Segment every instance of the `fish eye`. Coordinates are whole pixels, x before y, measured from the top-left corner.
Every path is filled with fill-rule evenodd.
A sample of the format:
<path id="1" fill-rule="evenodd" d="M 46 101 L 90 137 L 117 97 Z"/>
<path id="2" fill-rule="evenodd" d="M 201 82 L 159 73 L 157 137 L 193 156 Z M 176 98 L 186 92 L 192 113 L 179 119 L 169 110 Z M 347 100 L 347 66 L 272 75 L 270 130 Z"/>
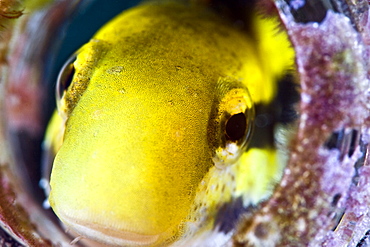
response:
<path id="1" fill-rule="evenodd" d="M 62 68 L 58 76 L 56 87 L 56 94 L 57 106 L 59 110 L 60 108 L 60 104 L 65 92 L 69 87 L 72 83 L 75 72 L 74 62 L 76 59 L 76 54 L 73 54 L 65 63 Z"/>
<path id="2" fill-rule="evenodd" d="M 210 119 L 209 128 L 209 142 L 213 151 L 212 158 L 215 166 L 222 169 L 226 166 L 234 164 L 245 151 L 251 138 L 254 119 L 254 106 L 247 88 L 236 82 L 221 82 L 218 88 L 219 93 L 216 97 L 216 102 Z"/>

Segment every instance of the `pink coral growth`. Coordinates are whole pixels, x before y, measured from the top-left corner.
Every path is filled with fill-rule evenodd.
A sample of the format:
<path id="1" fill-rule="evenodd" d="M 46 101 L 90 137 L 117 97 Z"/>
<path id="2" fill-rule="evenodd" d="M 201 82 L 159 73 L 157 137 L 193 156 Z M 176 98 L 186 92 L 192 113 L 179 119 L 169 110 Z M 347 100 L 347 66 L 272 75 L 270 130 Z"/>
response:
<path id="1" fill-rule="evenodd" d="M 348 142 L 344 148 L 336 147 L 330 149 L 325 145 L 333 133 L 342 131 L 346 137 L 355 130 L 362 133 L 369 133 L 369 107 L 368 93 L 369 87 L 367 53 L 368 47 L 363 41 L 363 37 L 345 15 L 328 11 L 325 19 L 321 22 L 296 23 L 286 2 L 279 0 L 275 2 L 296 52 L 296 61 L 301 87 L 300 118 L 297 132 L 291 143 L 291 153 L 284 177 L 271 198 L 252 216 L 245 219 L 234 239 L 236 244 L 260 246 L 268 243 L 275 246 L 341 246 L 362 241 L 364 234 L 370 229 L 369 220 L 370 174 L 367 167 L 360 167 L 358 184 L 354 184 L 355 164 L 361 161 L 363 153 L 355 142 L 353 153 L 349 154 Z M 267 232 L 262 239 L 258 233 L 262 227 Z M 268 223 L 257 221 L 262 218 L 269 218 Z M 268 242 L 269 235 L 276 240 Z M 338 219 L 344 214 L 338 226 Z M 365 28 L 362 32 L 370 32 Z"/>

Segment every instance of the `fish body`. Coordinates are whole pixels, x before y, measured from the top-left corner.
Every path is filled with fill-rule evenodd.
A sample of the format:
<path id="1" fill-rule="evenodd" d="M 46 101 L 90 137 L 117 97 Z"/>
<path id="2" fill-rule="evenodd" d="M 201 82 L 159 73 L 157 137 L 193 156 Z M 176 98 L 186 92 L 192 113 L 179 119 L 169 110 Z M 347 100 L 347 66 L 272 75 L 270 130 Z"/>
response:
<path id="1" fill-rule="evenodd" d="M 294 54 L 284 33 L 277 31 L 277 20 L 254 17 L 255 33 L 247 33 L 208 9 L 188 3 L 170 2 L 160 3 L 146 3 L 123 12 L 99 30 L 91 40 L 76 52 L 75 59 L 62 71 L 61 80 L 72 80 L 61 91 L 58 103 L 58 113 L 49 128 L 50 143 L 54 143 L 57 154 L 54 161 L 50 182 L 51 190 L 49 199 L 52 209 L 67 228 L 81 236 L 106 244 L 118 246 L 151 246 L 184 245 L 195 238 L 210 242 L 209 236 L 216 234 L 222 236 L 214 246 L 228 240 L 241 214 L 268 197 L 281 174 L 282 163 L 274 144 L 254 145 L 256 136 L 255 120 L 261 106 L 271 105 L 277 94 L 278 82 L 292 66 Z M 66 71 L 72 73 L 70 77 L 62 75 Z M 274 135 L 270 130 L 266 131 L 268 136 Z"/>

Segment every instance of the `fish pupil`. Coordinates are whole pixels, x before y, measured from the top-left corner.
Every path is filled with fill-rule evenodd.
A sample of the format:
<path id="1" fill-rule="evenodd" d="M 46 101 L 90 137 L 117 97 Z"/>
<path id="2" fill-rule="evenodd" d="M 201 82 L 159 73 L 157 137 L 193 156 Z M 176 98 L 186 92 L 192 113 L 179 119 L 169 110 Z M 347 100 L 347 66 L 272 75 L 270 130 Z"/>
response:
<path id="1" fill-rule="evenodd" d="M 225 132 L 226 130 L 226 135 L 230 141 L 237 141 L 244 137 L 246 131 L 247 125 L 246 117 L 244 113 L 239 113 L 230 117 L 227 122 L 226 125 Z"/>
<path id="2" fill-rule="evenodd" d="M 61 70 L 57 80 L 56 96 L 59 101 L 62 98 L 64 93 L 69 87 L 72 83 L 75 72 L 74 62 L 76 59 L 76 54 L 74 54 L 68 59 Z"/>

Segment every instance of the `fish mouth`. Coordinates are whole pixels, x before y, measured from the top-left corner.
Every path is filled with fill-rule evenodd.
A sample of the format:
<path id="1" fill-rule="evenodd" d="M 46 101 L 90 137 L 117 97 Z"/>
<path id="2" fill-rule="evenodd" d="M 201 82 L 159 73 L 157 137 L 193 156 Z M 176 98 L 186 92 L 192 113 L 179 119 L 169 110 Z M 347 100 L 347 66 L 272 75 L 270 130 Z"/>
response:
<path id="1" fill-rule="evenodd" d="M 124 246 L 128 245 L 141 246 L 148 246 L 153 244 L 159 240 L 161 234 L 153 235 L 146 235 L 123 229 L 117 229 L 111 226 L 108 226 L 96 223 L 86 222 L 81 221 L 77 222 L 67 217 L 63 217 L 63 222 L 68 228 L 70 230 L 76 233 L 82 237 L 86 237 L 95 241 L 113 246 Z"/>

